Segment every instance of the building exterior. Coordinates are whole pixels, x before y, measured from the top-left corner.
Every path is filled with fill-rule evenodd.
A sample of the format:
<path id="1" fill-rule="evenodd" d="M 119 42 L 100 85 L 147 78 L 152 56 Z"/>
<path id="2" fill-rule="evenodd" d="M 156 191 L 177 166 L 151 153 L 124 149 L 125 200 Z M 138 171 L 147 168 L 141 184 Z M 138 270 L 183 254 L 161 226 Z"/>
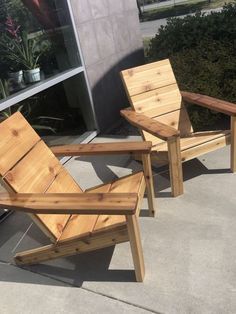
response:
<path id="1" fill-rule="evenodd" d="M 126 100 L 119 75 L 119 72 L 123 69 L 143 63 L 143 48 L 139 25 L 138 13 L 136 0 L 72 0 L 71 3 L 77 31 L 83 56 L 89 84 L 93 100 L 95 112 L 99 128 L 103 130 L 111 126 L 119 118 L 119 111 L 124 105 Z"/>
<path id="2" fill-rule="evenodd" d="M 21 111 L 32 124 L 42 124 L 45 132 L 61 135 L 73 135 L 78 137 L 77 142 L 85 141 L 86 136 L 92 136 L 111 127 L 119 118 L 119 110 L 127 104 L 119 73 L 123 69 L 141 64 L 143 60 L 143 50 L 140 32 L 136 0 L 56 0 L 0 0 L 0 23 L 1 27 L 0 46 L 0 114 L 4 112 L 8 115 L 17 110 Z M 16 57 L 14 53 L 11 60 L 11 47 L 18 44 L 22 50 L 23 36 L 26 36 L 26 42 L 35 62 L 34 66 L 27 60 Z"/>

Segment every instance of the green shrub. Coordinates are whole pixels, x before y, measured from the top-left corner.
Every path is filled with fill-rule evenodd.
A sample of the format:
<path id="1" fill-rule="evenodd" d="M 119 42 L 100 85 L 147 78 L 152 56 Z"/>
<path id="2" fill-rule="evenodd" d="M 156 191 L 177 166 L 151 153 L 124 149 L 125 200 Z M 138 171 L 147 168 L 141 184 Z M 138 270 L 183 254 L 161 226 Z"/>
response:
<path id="1" fill-rule="evenodd" d="M 236 103 L 236 20 L 236 3 L 224 6 L 223 11 L 218 13 L 212 13 L 206 16 L 199 13 L 194 16 L 188 16 L 183 19 L 170 19 L 166 27 L 162 27 L 154 39 L 151 40 L 147 55 L 149 61 L 160 60 L 166 58 L 170 58 L 180 89 L 196 92 L 223 99 Z M 191 106 L 189 110 L 190 117 L 194 125 L 195 129 L 211 128 L 217 121 L 220 125 L 224 116 L 196 106 Z"/>

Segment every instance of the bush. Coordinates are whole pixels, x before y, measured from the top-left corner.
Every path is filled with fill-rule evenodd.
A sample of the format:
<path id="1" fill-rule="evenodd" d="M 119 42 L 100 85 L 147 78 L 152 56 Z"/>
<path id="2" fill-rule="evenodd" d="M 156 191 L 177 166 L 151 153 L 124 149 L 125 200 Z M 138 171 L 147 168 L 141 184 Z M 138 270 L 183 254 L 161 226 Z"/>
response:
<path id="1" fill-rule="evenodd" d="M 151 40 L 147 55 L 149 61 L 153 61 L 170 58 L 180 89 L 190 91 L 197 92 L 230 101 L 236 103 L 236 57 L 236 3 L 224 6 L 222 12 L 205 15 L 199 13 L 194 16 L 188 16 L 183 19 L 174 18 L 169 20 L 167 26 L 161 28 L 159 33 L 155 38 Z M 193 106 L 189 111 L 190 117 L 196 129 L 210 128 L 218 121 L 219 125 L 223 118 L 222 114 L 217 114 L 199 107 Z"/>

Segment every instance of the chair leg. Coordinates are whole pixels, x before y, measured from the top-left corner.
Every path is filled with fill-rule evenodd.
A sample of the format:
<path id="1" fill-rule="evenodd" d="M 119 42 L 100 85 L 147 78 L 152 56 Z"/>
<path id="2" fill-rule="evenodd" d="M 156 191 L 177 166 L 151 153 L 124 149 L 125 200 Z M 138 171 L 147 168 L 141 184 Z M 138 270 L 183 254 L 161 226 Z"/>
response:
<path id="1" fill-rule="evenodd" d="M 91 236 L 60 242 L 56 244 L 52 244 L 37 248 L 22 252 L 17 253 L 14 258 L 17 265 L 27 265 L 36 264 L 50 260 L 63 257 L 70 256 L 77 254 L 83 253 L 115 245 L 116 244 L 129 241 L 129 236 L 127 231 L 127 227 L 124 223 L 124 225 L 118 228 L 105 233 L 101 232 L 91 237 Z"/>
<path id="2" fill-rule="evenodd" d="M 135 215 L 127 215 L 126 218 L 128 230 L 130 244 L 132 253 L 134 266 L 135 270 L 136 279 L 138 282 L 142 282 L 144 280 L 145 270 L 143 253 L 140 235 L 139 224 L 138 226 L 137 216 Z"/>
<path id="3" fill-rule="evenodd" d="M 149 209 L 149 215 L 150 217 L 154 217 L 155 215 L 155 198 L 153 180 L 152 174 L 151 161 L 150 154 L 143 154 L 142 157 L 143 166 L 146 184 L 147 190 L 147 194 Z"/>
<path id="4" fill-rule="evenodd" d="M 175 137 L 168 140 L 168 154 L 169 162 L 170 174 L 170 178 L 172 190 L 172 197 L 176 197 L 183 194 L 183 180 L 182 165 L 181 158 L 180 143 L 180 139 L 179 137 Z"/>
<path id="5" fill-rule="evenodd" d="M 232 116 L 231 119 L 231 170 L 233 173 L 236 172 L 236 117 Z"/>

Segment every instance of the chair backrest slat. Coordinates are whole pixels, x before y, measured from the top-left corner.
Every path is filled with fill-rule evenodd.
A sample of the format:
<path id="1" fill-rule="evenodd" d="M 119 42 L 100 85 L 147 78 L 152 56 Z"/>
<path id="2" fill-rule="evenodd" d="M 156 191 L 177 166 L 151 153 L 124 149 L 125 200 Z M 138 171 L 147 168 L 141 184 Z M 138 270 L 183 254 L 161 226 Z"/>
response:
<path id="1" fill-rule="evenodd" d="M 46 192 L 47 193 L 81 193 L 82 191 L 80 187 L 78 185 L 73 179 L 67 171 L 66 169 L 62 168 L 61 170 Z M 37 217 L 40 221 L 47 229 L 48 233 L 51 233 L 56 239 L 60 238 L 61 235 L 64 228 L 68 222 L 71 216 L 69 215 L 54 215 L 38 214 Z M 73 215 L 76 216 L 78 215 Z"/>
<path id="2" fill-rule="evenodd" d="M 31 151 L 26 155 L 9 171 L 5 174 L 4 179 L 13 189 L 16 193 L 45 193 L 54 180 L 57 174 L 58 174 L 62 167 L 58 160 L 48 148 L 44 142 L 40 141 L 35 145 Z"/>
<path id="3" fill-rule="evenodd" d="M 36 145 L 36 143 L 40 141 L 40 138 L 34 130 L 30 128 L 27 122 L 19 112 L 17 112 L 6 120 L 0 124 L 0 176 L 3 176 L 25 155 Z"/>
<path id="4" fill-rule="evenodd" d="M 0 124 L 0 174 L 7 186 L 13 191 L 17 193 L 52 193 L 81 192 L 80 188 L 73 179 L 62 166 L 59 161 L 32 128 L 22 115 L 19 112 L 14 114 L 9 118 Z M 51 240 L 55 241 L 59 238 L 71 215 L 30 215 L 37 224 Z"/>
<path id="5" fill-rule="evenodd" d="M 156 62 L 125 70 L 120 73 L 132 108 L 138 113 L 141 113 L 147 116 L 155 119 L 163 123 L 173 127 L 179 130 L 181 135 L 186 135 L 192 132 L 192 126 L 186 109 L 182 103 L 182 99 L 173 71 L 169 60 L 168 59 Z M 142 132 L 143 138 L 148 141 L 151 140 L 154 146 L 164 141 L 157 138 L 155 138 L 150 134 L 146 132 Z"/>
<path id="6" fill-rule="evenodd" d="M 131 98 L 132 103 L 137 113 L 142 113 L 149 117 L 153 117 L 157 116 L 173 111 L 177 110 L 181 108 L 181 96 L 179 92 L 178 88 L 176 84 L 171 85 L 167 86 L 148 92 L 136 95 Z"/>
<path id="7" fill-rule="evenodd" d="M 126 83 L 126 87 L 130 96 L 130 97 L 147 92 L 158 89 L 162 87 L 171 85 L 176 84 L 176 80 L 171 67 L 169 60 L 165 60 L 137 67 L 122 71 L 123 78 Z"/>

